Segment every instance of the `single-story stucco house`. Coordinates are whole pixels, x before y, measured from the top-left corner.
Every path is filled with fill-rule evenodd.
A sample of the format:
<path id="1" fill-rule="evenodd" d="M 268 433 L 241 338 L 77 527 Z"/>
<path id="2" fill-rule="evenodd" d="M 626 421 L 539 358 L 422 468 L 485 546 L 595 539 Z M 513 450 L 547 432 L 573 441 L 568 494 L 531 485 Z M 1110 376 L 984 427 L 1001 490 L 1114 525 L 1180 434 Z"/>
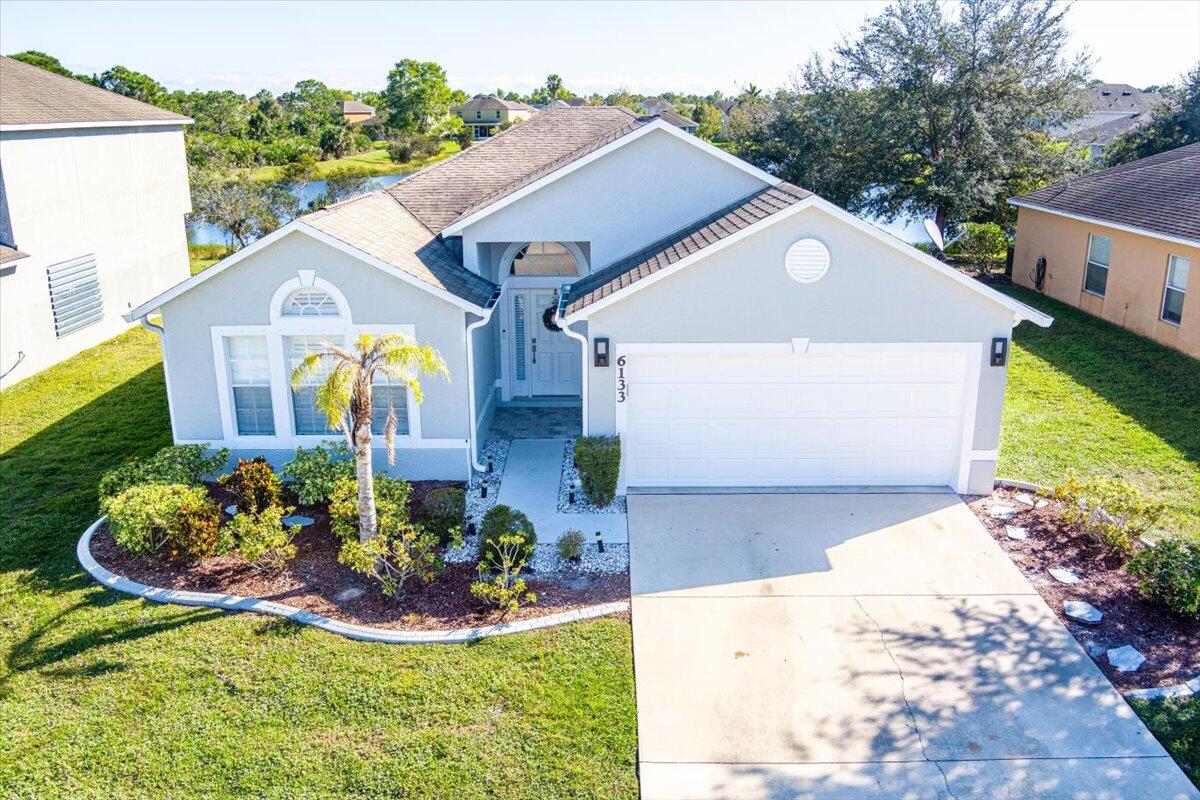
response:
<path id="1" fill-rule="evenodd" d="M 1200 144 L 1192 144 L 1045 188 L 1008 201 L 1018 209 L 1013 268 L 1013 281 L 1200 359 Z"/>
<path id="2" fill-rule="evenodd" d="M 176 442 L 208 442 L 280 462 L 300 446 L 334 437 L 313 407 L 311 387 L 290 387 L 289 368 L 320 341 L 347 340 L 358 331 L 402 331 L 441 350 L 452 381 L 427 379 L 420 407 L 400 387 L 380 385 L 402 413 L 395 471 L 409 478 L 467 478 L 497 406 L 552 398 L 581 407 L 584 433 L 622 436 L 621 487 L 927 485 L 987 493 L 995 472 L 1010 330 L 1024 319 L 1045 327 L 1051 318 L 977 282 L 808 191 L 795 187 L 669 124 L 615 107 L 551 109 L 394 185 L 300 218 L 129 312 L 132 320 L 160 310 L 171 419 Z"/>

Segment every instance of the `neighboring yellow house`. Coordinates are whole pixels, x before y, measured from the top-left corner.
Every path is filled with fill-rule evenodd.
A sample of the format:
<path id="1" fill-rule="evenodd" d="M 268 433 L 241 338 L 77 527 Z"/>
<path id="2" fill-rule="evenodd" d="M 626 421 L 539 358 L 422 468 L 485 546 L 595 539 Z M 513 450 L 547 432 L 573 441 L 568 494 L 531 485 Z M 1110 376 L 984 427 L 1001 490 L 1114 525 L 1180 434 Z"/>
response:
<path id="1" fill-rule="evenodd" d="M 374 117 L 375 113 L 375 108 L 356 100 L 345 100 L 339 102 L 340 109 L 344 120 L 351 124 L 355 124 L 364 122 Z"/>
<path id="2" fill-rule="evenodd" d="M 1008 201 L 1019 208 L 1013 268 L 1014 281 L 1200 359 L 1200 144 L 1193 144 L 1046 188 Z"/>
<path id="3" fill-rule="evenodd" d="M 453 110 L 472 131 L 474 139 L 485 139 L 494 134 L 498 126 L 527 119 L 537 111 L 531 106 L 521 102 L 504 100 L 494 96 L 482 96 L 473 99 Z"/>

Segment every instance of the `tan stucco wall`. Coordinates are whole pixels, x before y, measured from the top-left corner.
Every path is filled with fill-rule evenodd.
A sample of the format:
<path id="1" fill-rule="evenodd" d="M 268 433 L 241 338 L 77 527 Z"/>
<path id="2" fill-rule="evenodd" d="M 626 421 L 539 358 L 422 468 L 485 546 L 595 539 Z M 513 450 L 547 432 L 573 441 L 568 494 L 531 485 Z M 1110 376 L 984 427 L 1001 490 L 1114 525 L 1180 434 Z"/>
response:
<path id="1" fill-rule="evenodd" d="M 343 116 L 346 122 L 354 124 L 373 118 L 374 114 L 365 112 L 344 112 Z"/>
<path id="2" fill-rule="evenodd" d="M 1033 289 L 1032 273 L 1039 257 L 1046 256 L 1047 268 L 1043 290 L 1045 294 L 1200 359 L 1200 249 L 1027 208 L 1019 209 L 1013 270 L 1014 282 Z M 1181 324 L 1177 326 L 1160 319 L 1169 255 L 1177 255 L 1191 260 L 1191 265 Z M 1110 237 L 1113 244 L 1105 298 L 1082 291 L 1089 236 L 1092 233 Z"/>

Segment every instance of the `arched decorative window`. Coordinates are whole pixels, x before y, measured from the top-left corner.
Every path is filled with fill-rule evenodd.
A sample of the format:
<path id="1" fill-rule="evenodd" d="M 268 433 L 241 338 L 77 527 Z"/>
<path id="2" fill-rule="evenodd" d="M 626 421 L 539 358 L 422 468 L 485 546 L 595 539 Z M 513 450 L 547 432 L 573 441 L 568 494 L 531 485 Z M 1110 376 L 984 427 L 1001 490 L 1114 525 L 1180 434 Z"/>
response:
<path id="1" fill-rule="evenodd" d="M 532 242 L 519 249 L 513 258 L 510 274 L 514 276 L 576 276 L 580 274 L 579 265 L 569 249 L 559 242 Z"/>
<path id="2" fill-rule="evenodd" d="M 337 302 L 331 294 L 323 289 L 315 287 L 302 287 L 292 292 L 283 303 L 280 312 L 282 316 L 293 317 L 333 317 L 340 316 L 340 311 Z"/>

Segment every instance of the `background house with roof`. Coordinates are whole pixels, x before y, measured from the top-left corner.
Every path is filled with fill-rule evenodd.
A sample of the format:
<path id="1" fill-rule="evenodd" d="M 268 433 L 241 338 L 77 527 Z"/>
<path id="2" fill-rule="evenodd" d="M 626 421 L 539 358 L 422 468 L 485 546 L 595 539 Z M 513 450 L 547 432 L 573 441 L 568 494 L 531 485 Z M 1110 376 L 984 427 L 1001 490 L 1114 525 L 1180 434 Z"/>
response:
<path id="1" fill-rule="evenodd" d="M 666 122 L 688 133 L 695 135 L 698 130 L 698 123 L 689 117 L 684 116 L 673 111 L 664 111 L 656 116 Z"/>
<path id="2" fill-rule="evenodd" d="M 452 109 L 472 132 L 473 138 L 477 140 L 491 137 L 501 125 L 523 121 L 531 117 L 538 110 L 523 102 L 506 100 L 491 95 L 474 98 L 460 106 Z"/>
<path id="3" fill-rule="evenodd" d="M 189 271 L 184 217 L 191 210 L 183 136 L 189 118 L 0 56 L 0 385 L 7 386 L 128 329 L 122 314 L 149 291 L 162 290 L 187 277 Z"/>
<path id="4" fill-rule="evenodd" d="M 339 108 L 344 121 L 350 124 L 360 124 L 372 119 L 375 115 L 375 108 L 358 100 L 344 100 L 339 102 Z"/>
<path id="5" fill-rule="evenodd" d="M 1102 83 L 1081 91 L 1077 97 L 1086 110 L 1083 116 L 1051 131 L 1054 136 L 1075 142 L 1088 148 L 1090 156 L 1097 159 L 1102 157 L 1105 147 L 1128 130 L 1146 123 L 1150 118 L 1154 108 L 1165 100 L 1162 94 L 1144 92 L 1128 84 L 1112 83 Z"/>
<path id="6" fill-rule="evenodd" d="M 1008 201 L 1018 208 L 1013 274 L 1014 281 L 1200 359 L 1200 144 L 1193 144 L 1044 188 Z"/>

